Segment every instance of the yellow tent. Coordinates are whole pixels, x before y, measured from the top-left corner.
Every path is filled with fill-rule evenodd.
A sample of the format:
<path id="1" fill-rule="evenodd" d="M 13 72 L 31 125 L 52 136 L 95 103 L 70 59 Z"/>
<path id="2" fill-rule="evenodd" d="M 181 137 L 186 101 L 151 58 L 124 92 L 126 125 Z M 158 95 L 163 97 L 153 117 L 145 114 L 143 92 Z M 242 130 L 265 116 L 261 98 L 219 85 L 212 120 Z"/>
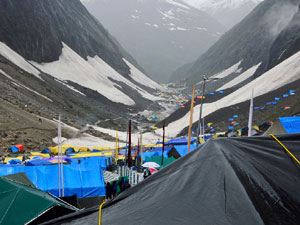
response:
<path id="1" fill-rule="evenodd" d="M 62 144 L 62 153 L 65 154 L 66 150 L 70 148 L 73 148 L 75 152 L 78 152 L 79 150 L 79 148 L 68 144 L 64 144 L 63 146 Z M 49 147 L 49 149 L 52 153 L 57 154 L 58 154 L 58 146 L 54 147 Z"/>
<path id="2" fill-rule="evenodd" d="M 79 150 L 81 152 L 90 152 L 91 150 L 87 147 L 80 147 Z"/>
<path id="3" fill-rule="evenodd" d="M 71 156 L 72 158 L 85 157 L 102 156 L 103 156 L 103 153 L 84 153 L 82 154 L 76 154 L 73 156 Z"/>
<path id="4" fill-rule="evenodd" d="M 38 152 L 30 152 L 31 156 L 35 157 L 36 156 L 40 156 L 44 158 L 49 158 L 50 156 L 50 154 L 46 154 Z"/>
<path id="5" fill-rule="evenodd" d="M 8 163 L 9 161 L 14 159 L 18 159 L 22 161 L 23 157 L 24 156 L 19 156 L 17 157 L 9 157 L 5 158 L 4 163 Z"/>

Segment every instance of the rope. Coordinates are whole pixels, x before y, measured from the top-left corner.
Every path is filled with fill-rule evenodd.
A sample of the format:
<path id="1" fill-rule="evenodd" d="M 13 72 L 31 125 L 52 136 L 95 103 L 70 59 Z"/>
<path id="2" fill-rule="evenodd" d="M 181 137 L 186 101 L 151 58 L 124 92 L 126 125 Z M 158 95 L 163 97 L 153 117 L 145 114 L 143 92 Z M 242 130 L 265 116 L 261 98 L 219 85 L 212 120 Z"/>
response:
<path id="1" fill-rule="evenodd" d="M 300 165 L 300 163 L 298 159 L 286 148 L 284 144 L 277 139 L 273 134 L 270 134 L 270 136 L 278 142 L 289 154 L 293 157 L 296 162 Z"/>
<path id="2" fill-rule="evenodd" d="M 99 225 L 101 225 L 102 217 L 102 209 L 103 205 L 107 202 L 105 201 L 100 205 L 99 210 Z"/>

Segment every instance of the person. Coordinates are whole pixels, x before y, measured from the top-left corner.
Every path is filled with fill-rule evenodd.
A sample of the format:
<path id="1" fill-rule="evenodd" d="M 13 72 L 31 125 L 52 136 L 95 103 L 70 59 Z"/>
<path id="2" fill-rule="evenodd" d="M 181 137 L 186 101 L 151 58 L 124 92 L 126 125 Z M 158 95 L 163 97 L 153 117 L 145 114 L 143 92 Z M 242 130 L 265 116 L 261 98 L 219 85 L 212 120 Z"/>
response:
<path id="1" fill-rule="evenodd" d="M 144 170 L 144 173 L 143 176 L 145 180 L 147 178 L 147 174 L 146 170 Z"/>
<path id="2" fill-rule="evenodd" d="M 118 184 L 120 189 L 120 192 L 123 192 L 124 190 L 125 185 L 125 181 L 124 177 L 122 177 L 119 182 Z"/>
<path id="3" fill-rule="evenodd" d="M 124 190 L 126 190 L 130 188 L 132 186 L 130 185 L 128 180 L 126 180 Z"/>
<path id="4" fill-rule="evenodd" d="M 109 181 L 108 183 L 107 181 L 106 186 L 106 198 L 107 200 L 112 198 L 112 186 Z"/>
<path id="5" fill-rule="evenodd" d="M 117 187 L 118 185 L 116 181 L 113 181 L 112 188 L 112 195 L 114 198 L 117 194 Z"/>

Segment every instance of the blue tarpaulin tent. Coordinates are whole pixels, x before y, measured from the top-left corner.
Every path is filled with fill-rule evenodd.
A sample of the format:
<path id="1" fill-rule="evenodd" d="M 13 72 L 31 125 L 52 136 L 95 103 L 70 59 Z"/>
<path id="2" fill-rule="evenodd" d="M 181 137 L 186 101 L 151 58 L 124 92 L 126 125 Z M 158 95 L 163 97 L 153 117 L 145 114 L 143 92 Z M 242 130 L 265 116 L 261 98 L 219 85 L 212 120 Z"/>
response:
<path id="1" fill-rule="evenodd" d="M 175 149 L 180 155 L 182 157 L 187 154 L 188 154 L 188 146 L 186 145 L 176 145 L 172 148 L 176 148 Z M 192 151 L 197 148 L 196 144 L 192 144 L 190 147 L 190 150 Z"/>
<path id="2" fill-rule="evenodd" d="M 81 198 L 93 196 L 105 196 L 105 187 L 103 175 L 101 168 L 97 164 L 91 163 L 82 163 L 78 164 L 74 164 L 64 165 L 63 169 L 64 173 L 64 186 L 65 196 L 70 196 L 77 195 L 78 198 Z M 25 172 L 34 185 L 38 188 L 44 191 L 47 191 L 56 196 L 58 196 L 59 192 L 58 177 L 58 165 L 51 165 L 47 166 L 12 166 L 0 167 L 0 176 L 4 176 L 21 172 Z"/>
<path id="3" fill-rule="evenodd" d="M 282 125 L 287 132 L 287 133 L 291 134 L 289 133 L 299 133 L 300 131 L 300 117 L 283 117 L 279 118 L 279 119 Z"/>
<path id="4" fill-rule="evenodd" d="M 40 159 L 36 159 L 38 160 L 31 160 L 27 162 L 26 163 L 27 166 L 38 166 L 45 165 L 49 165 L 54 164 L 46 160 Z"/>
<path id="5" fill-rule="evenodd" d="M 290 95 L 286 94 L 282 94 L 284 95 L 281 97 L 286 98 Z"/>
<path id="6" fill-rule="evenodd" d="M 188 137 L 183 137 L 185 138 L 179 138 L 173 139 L 165 143 L 165 145 L 187 145 L 188 143 Z M 193 136 L 191 139 L 191 143 L 195 143 L 197 141 Z"/>

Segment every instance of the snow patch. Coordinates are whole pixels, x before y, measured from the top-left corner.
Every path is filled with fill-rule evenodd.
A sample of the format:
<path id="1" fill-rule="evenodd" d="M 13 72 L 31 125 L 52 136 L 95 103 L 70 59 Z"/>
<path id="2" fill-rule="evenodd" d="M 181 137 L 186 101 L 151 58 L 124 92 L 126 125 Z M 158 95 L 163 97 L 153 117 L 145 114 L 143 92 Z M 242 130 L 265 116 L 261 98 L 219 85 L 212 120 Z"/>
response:
<path id="1" fill-rule="evenodd" d="M 198 30 L 202 30 L 207 31 L 208 29 L 207 28 L 197 27 L 195 28 Z"/>
<path id="2" fill-rule="evenodd" d="M 142 138 L 143 142 L 143 146 L 145 144 L 153 144 L 157 142 L 160 137 L 159 138 L 156 134 L 149 132 L 145 133 L 144 133 Z M 109 129 L 91 125 L 87 125 L 90 127 L 91 127 L 96 130 L 109 135 L 114 138 L 116 137 L 116 130 Z M 124 132 L 118 131 L 118 137 L 121 142 L 126 142 L 127 138 L 127 132 Z M 132 133 L 132 138 L 133 144 L 137 144 L 138 139 L 140 135 L 140 133 Z"/>
<path id="3" fill-rule="evenodd" d="M 251 77 L 256 71 L 261 64 L 261 63 L 258 64 L 250 68 L 246 71 L 240 75 L 224 85 L 216 91 L 222 90 L 233 87 L 234 86 L 238 84 Z"/>
<path id="4" fill-rule="evenodd" d="M 173 5 L 178 6 L 185 9 L 191 9 L 189 7 L 185 5 L 178 2 L 176 2 L 173 0 L 167 0 L 165 1 Z"/>
<path id="5" fill-rule="evenodd" d="M 239 70 L 239 65 L 241 64 L 242 60 L 241 61 L 230 67 L 224 70 L 223 71 L 212 76 L 210 77 L 213 78 L 221 79 L 226 77 L 233 73 L 237 73 L 241 70 Z"/>
<path id="6" fill-rule="evenodd" d="M 139 19 L 139 16 L 131 15 L 131 18 L 135 19 Z"/>
<path id="7" fill-rule="evenodd" d="M 79 91 L 72 86 L 67 84 L 63 81 L 56 79 L 55 79 L 57 82 L 65 86 L 73 91 L 78 93 L 84 96 L 87 96 L 85 94 Z"/>
<path id="8" fill-rule="evenodd" d="M 177 30 L 184 31 L 188 30 L 186 28 L 178 27 L 177 26 Z"/>
<path id="9" fill-rule="evenodd" d="M 109 65 L 96 55 L 94 58 L 90 57 L 86 60 L 80 56 L 64 43 L 63 44 L 62 53 L 58 60 L 50 63 L 39 63 L 33 62 L 31 63 L 44 72 L 49 74 L 54 77 L 60 80 L 69 80 L 96 91 L 110 100 L 114 102 L 121 103 L 127 105 L 134 105 L 135 103 L 131 98 L 117 88 L 115 83 L 109 80 L 108 77 L 110 77 L 116 80 L 122 81 L 122 79 L 126 79 L 122 76 Z"/>
<path id="10" fill-rule="evenodd" d="M 131 74 L 132 79 L 141 84 L 145 86 L 149 87 L 153 89 L 157 89 L 161 90 L 163 88 L 160 85 L 148 77 L 134 66 L 128 61 L 124 58 L 123 57 L 123 61 L 129 66 Z"/>
<path id="11" fill-rule="evenodd" d="M 25 71 L 32 74 L 38 78 L 42 80 L 43 80 L 40 76 L 40 72 L 29 63 L 20 55 L 14 51 L 4 43 L 2 42 L 0 42 L 0 54 L 7 59 Z"/>

